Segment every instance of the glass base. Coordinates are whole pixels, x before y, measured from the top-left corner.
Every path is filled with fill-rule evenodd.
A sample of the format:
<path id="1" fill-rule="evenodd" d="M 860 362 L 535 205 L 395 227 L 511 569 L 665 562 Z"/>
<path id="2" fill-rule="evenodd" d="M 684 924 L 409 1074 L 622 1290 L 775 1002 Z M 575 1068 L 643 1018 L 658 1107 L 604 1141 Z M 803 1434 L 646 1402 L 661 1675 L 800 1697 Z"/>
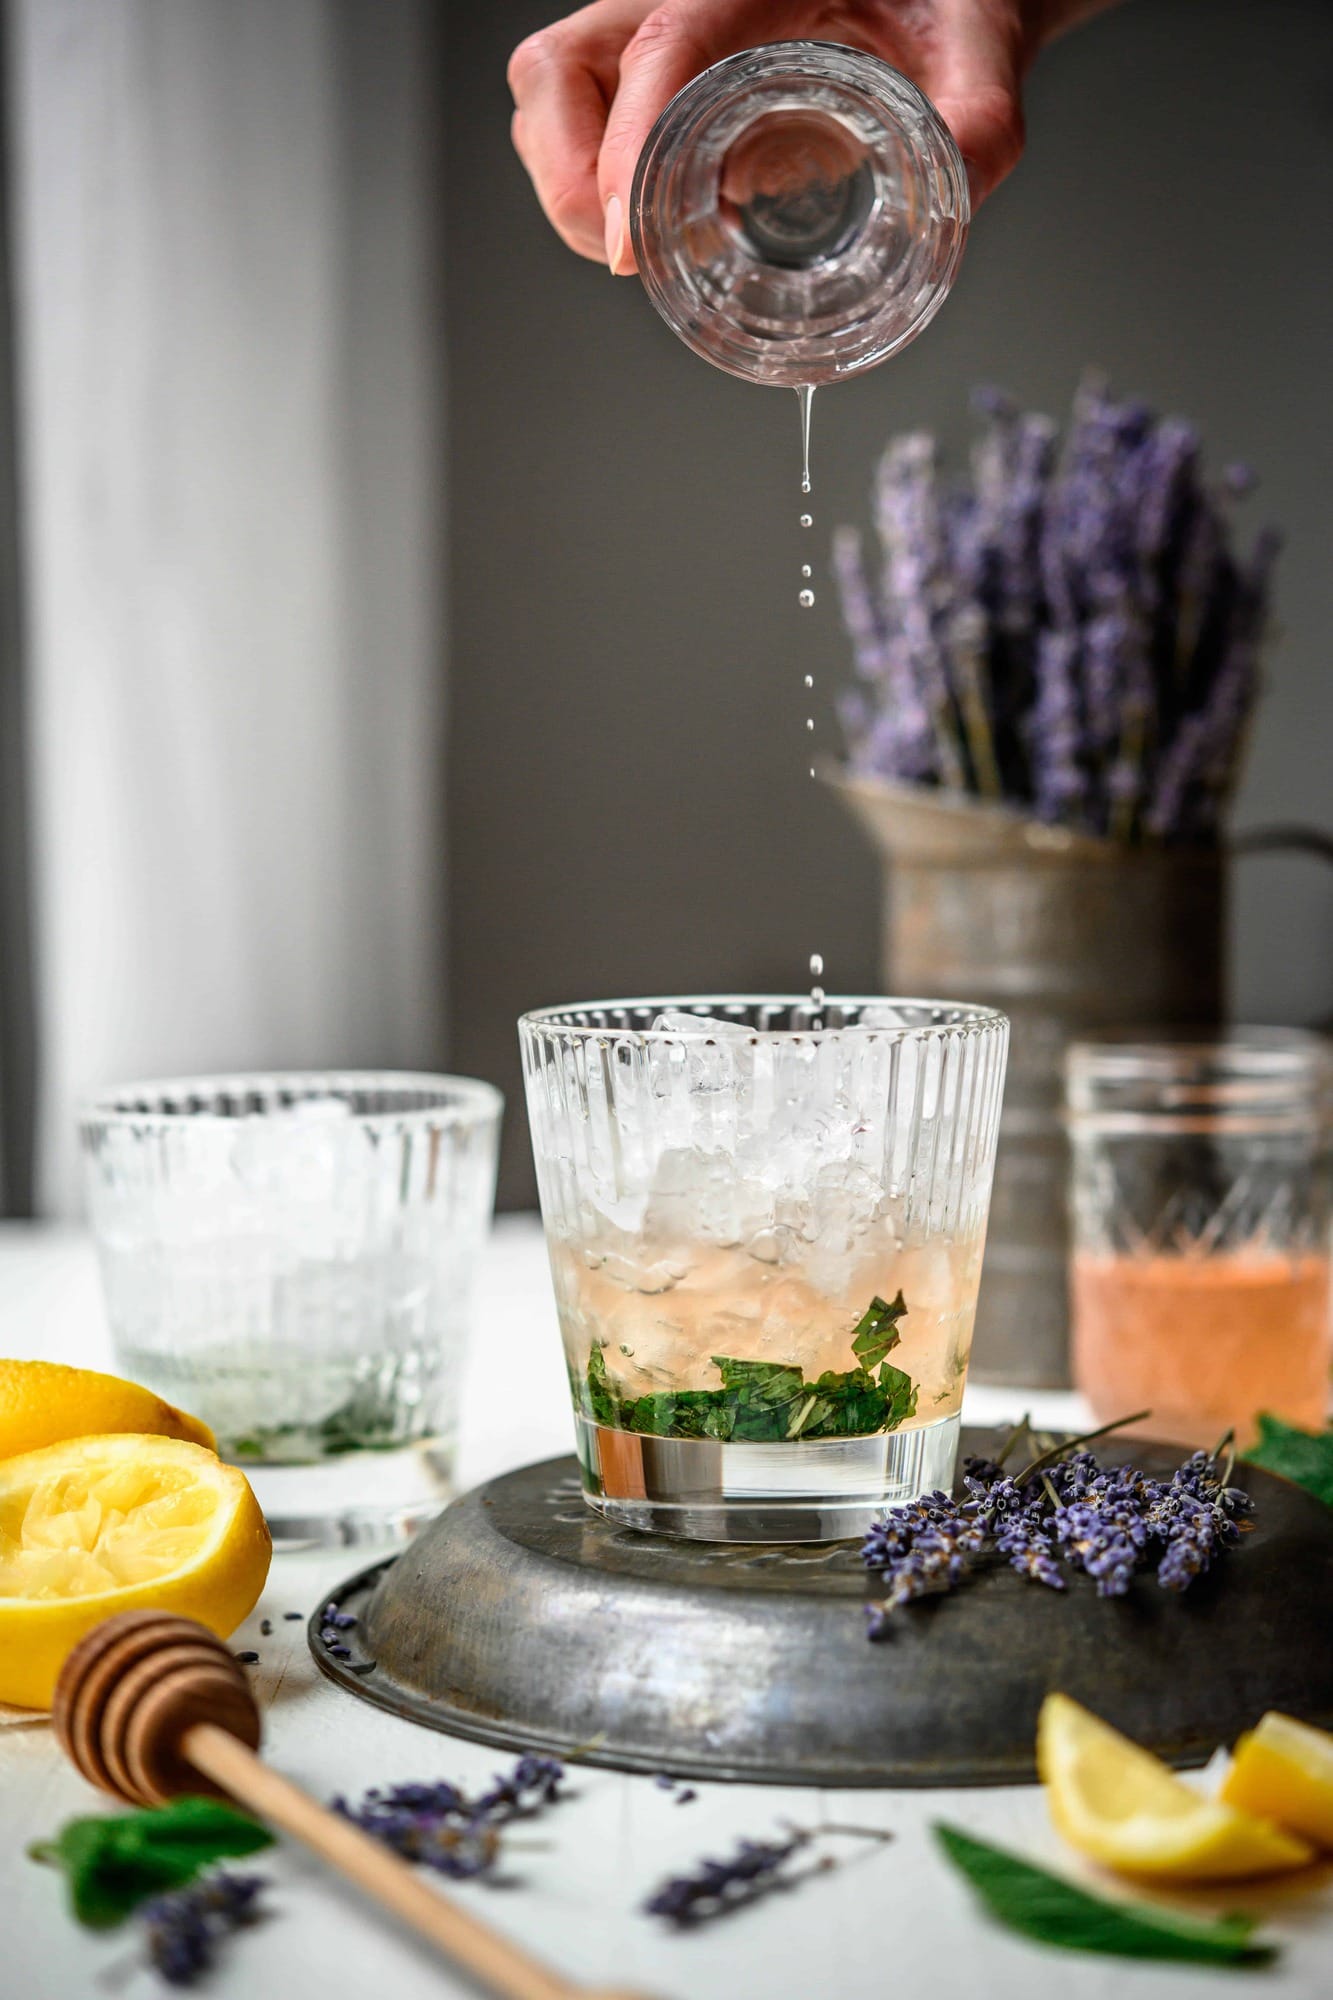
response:
<path id="1" fill-rule="evenodd" d="M 352 1452 L 316 1463 L 281 1465 L 238 1463 L 256 1492 L 278 1553 L 313 1547 L 370 1547 L 407 1541 L 453 1498 L 453 1441 L 436 1438 L 417 1441 L 396 1450 Z"/>
<path id="2" fill-rule="evenodd" d="M 810 1442 L 764 1444 L 665 1439 L 603 1427 L 576 1414 L 577 1446 L 586 1501 L 605 1518 L 630 1528 L 695 1540 L 788 1543 L 836 1541 L 860 1536 L 888 1508 L 952 1486 L 961 1421 L 957 1413 L 928 1425 L 887 1434 Z"/>

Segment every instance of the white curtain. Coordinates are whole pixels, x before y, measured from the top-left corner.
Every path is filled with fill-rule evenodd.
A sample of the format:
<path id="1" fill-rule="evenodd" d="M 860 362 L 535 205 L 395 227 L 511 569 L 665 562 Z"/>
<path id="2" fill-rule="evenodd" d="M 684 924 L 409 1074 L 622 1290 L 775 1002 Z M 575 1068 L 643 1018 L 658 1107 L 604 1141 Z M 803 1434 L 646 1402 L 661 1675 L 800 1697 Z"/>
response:
<path id="1" fill-rule="evenodd" d="M 11 0 L 9 59 L 39 1038 L 38 1187 L 42 1212 L 66 1215 L 79 1205 L 73 1109 L 84 1090 L 128 1077 L 263 1065 L 432 1064 L 443 1048 L 441 328 L 436 227 L 437 47 L 426 0 Z"/>

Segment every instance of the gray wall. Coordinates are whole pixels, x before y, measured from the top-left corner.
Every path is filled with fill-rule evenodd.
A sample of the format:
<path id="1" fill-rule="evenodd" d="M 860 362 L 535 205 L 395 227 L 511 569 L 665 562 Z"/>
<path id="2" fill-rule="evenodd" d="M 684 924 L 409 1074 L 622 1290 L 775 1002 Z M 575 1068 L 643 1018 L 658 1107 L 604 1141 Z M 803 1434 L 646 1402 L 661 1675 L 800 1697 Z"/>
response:
<path id="1" fill-rule="evenodd" d="M 532 1199 L 513 1024 L 525 1006 L 616 992 L 799 986 L 811 948 L 824 952 L 830 986 L 855 991 L 875 983 L 878 878 L 872 859 L 836 804 L 808 781 L 801 675 L 812 669 L 827 693 L 849 672 L 829 587 L 810 616 L 797 613 L 797 444 L 795 399 L 726 379 L 685 351 L 657 320 L 638 287 L 572 257 L 546 229 L 508 144 L 504 63 L 510 46 L 553 12 L 548 0 L 488 9 L 454 0 L 448 56 L 448 323 L 451 406 L 452 594 L 450 840 L 453 1062 L 502 1084 L 511 1096 L 501 1201 Z M 926 424 L 962 451 L 969 384 L 1001 381 L 1031 405 L 1063 413 L 1080 368 L 1094 361 L 1121 387 L 1200 421 L 1217 465 L 1242 457 L 1263 473 L 1250 519 L 1274 518 L 1289 535 L 1278 588 L 1282 633 L 1237 823 L 1303 818 L 1330 825 L 1333 449 L 1329 373 L 1333 352 L 1333 10 L 1322 0 L 1156 0 L 1107 15 L 1047 53 L 1031 84 L 1029 155 L 977 222 L 957 290 L 928 334 L 896 362 L 816 400 L 815 557 L 822 567 L 833 522 L 863 516 L 872 455 L 891 430 Z M 1252 860 L 1243 869 L 1237 924 L 1238 1009 L 1251 1019 L 1300 1020 L 1333 1005 L 1333 885 L 1310 863 Z M 822 708 L 819 742 L 837 740 Z"/>

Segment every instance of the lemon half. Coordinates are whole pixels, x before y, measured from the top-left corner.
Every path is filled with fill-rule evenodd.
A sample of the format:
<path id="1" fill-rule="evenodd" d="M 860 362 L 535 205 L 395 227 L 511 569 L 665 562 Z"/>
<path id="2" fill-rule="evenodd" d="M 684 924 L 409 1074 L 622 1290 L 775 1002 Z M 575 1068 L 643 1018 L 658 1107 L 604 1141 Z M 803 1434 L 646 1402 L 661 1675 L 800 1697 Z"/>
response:
<path id="1" fill-rule="evenodd" d="M 51 1362 L 0 1358 L 0 1460 L 70 1438 L 115 1432 L 146 1433 L 181 1438 L 214 1450 L 216 1441 L 207 1425 L 172 1406 L 141 1385 L 111 1375 Z"/>
<path id="2" fill-rule="evenodd" d="M 1231 1766 L 1219 1792 L 1222 1799 L 1242 1811 L 1270 1818 L 1325 1849 L 1333 1849 L 1333 1735 L 1278 1712 L 1268 1712 L 1253 1730 L 1238 1741 Z"/>
<path id="3" fill-rule="evenodd" d="M 1314 1856 L 1308 1843 L 1227 1803 L 1200 1796 L 1157 1759 L 1063 1695 L 1049 1695 L 1042 1706 L 1038 1728 L 1038 1770 L 1047 1788 L 1051 1816 L 1064 1838 L 1091 1858 L 1123 1873 L 1160 1880 L 1217 1881 L 1283 1872 L 1306 1865 Z"/>
<path id="4" fill-rule="evenodd" d="M 49 1707 L 61 1665 L 76 1641 L 104 1618 L 128 1609 L 157 1608 L 194 1618 L 225 1638 L 256 1603 L 268 1571 L 272 1543 L 261 1510 L 244 1475 L 195 1443 L 152 1435 L 115 1434 L 75 1438 L 0 1462 L 0 1700 L 40 1708 Z"/>

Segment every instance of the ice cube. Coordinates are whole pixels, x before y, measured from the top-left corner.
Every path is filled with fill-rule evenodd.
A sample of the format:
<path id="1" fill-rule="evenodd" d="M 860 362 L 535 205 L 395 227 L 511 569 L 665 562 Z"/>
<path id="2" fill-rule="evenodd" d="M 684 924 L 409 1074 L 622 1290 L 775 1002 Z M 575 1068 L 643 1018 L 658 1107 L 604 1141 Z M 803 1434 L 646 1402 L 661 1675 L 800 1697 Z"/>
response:
<path id="1" fill-rule="evenodd" d="M 888 1003 L 876 1003 L 863 1007 L 855 1026 L 869 1030 L 894 1030 L 907 1029 L 919 1024 L 920 1009 Z"/>
<path id="2" fill-rule="evenodd" d="M 753 1031 L 745 1024 L 710 1015 L 704 1016 L 678 1009 L 665 1009 L 656 1016 L 651 1027 L 654 1034 L 666 1033 L 696 1037 L 703 1036 L 718 1040 L 747 1041 Z"/>

